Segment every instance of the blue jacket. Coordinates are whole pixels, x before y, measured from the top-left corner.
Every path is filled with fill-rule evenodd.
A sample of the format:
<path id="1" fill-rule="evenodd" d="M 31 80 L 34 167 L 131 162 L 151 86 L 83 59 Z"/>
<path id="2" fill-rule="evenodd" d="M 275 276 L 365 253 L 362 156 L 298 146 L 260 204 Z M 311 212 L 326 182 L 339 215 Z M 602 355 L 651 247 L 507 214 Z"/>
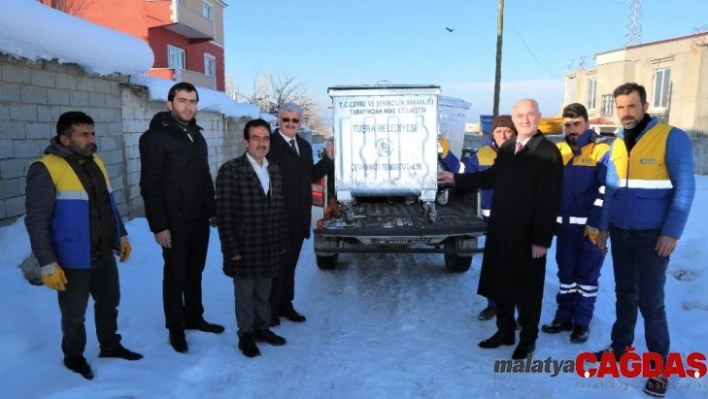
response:
<path id="1" fill-rule="evenodd" d="M 686 133 L 679 129 L 660 122 L 653 117 L 643 132 L 638 135 L 636 143 L 628 154 L 624 140 L 615 140 L 612 146 L 611 165 L 608 171 L 606 197 L 599 228 L 607 231 L 610 225 L 623 229 L 642 230 L 653 229 L 660 230 L 661 234 L 677 239 L 681 237 L 687 220 L 695 191 L 695 179 L 691 143 Z M 622 138 L 624 132 L 619 132 Z"/>
<path id="2" fill-rule="evenodd" d="M 55 196 L 49 229 L 52 246 L 58 264 L 67 269 L 90 269 L 92 265 L 91 242 L 91 224 L 89 208 L 90 197 L 80 180 L 68 162 L 60 155 L 49 153 L 39 160 L 46 168 L 53 182 Z M 115 201 L 107 171 L 101 159 L 94 153 L 93 160 L 102 172 L 107 186 L 111 212 L 114 218 L 116 231 L 114 236 L 113 247 L 117 252 L 120 247 L 119 241 L 124 229 Z"/>
<path id="3" fill-rule="evenodd" d="M 576 141 L 577 148 L 575 150 L 565 141 L 557 143 L 564 162 L 563 179 L 563 185 L 560 210 L 558 215 L 556 233 L 566 229 L 583 230 L 585 225 L 597 227 L 601 216 L 604 197 L 607 168 L 610 162 L 610 147 L 615 138 L 602 136 L 591 130 L 587 130 L 578 137 Z"/>

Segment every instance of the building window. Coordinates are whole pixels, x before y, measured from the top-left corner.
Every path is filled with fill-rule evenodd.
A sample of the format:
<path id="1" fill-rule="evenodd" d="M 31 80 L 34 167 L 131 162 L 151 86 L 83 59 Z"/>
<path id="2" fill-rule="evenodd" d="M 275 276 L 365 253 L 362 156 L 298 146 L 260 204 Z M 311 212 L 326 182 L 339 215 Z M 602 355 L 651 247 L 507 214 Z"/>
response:
<path id="1" fill-rule="evenodd" d="M 205 53 L 204 58 L 205 75 L 212 77 L 216 77 L 216 58 L 213 56 Z"/>
<path id="2" fill-rule="evenodd" d="M 668 108 L 671 82 L 670 77 L 670 68 L 655 69 L 654 77 L 653 96 L 652 106 L 656 109 L 663 109 Z"/>
<path id="3" fill-rule="evenodd" d="M 203 17 L 209 20 L 212 21 L 214 20 L 214 7 L 210 4 L 205 1 L 203 3 Z"/>
<path id="4" fill-rule="evenodd" d="M 575 97 L 576 99 L 576 87 L 577 81 L 575 76 L 567 78 L 566 97 L 568 101 L 568 103 L 572 103 L 576 102 Z"/>
<path id="5" fill-rule="evenodd" d="M 186 59 L 185 52 L 183 49 L 168 44 L 168 67 L 176 69 L 186 69 Z"/>
<path id="6" fill-rule="evenodd" d="M 602 96 L 602 104 L 601 115 L 604 116 L 609 116 L 613 115 L 614 107 L 615 106 L 614 97 L 612 94 L 607 94 Z"/>
<path id="7" fill-rule="evenodd" d="M 588 80 L 588 85 L 587 108 L 589 110 L 594 110 L 596 107 L 596 90 L 597 82 L 596 78 L 592 78 Z"/>

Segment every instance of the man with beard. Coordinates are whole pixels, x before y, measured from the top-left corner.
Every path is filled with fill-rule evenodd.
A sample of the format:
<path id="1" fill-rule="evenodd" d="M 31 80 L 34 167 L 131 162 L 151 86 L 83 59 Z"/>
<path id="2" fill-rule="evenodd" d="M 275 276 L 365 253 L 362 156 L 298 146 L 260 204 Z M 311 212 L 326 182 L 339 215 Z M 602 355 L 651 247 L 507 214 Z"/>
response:
<path id="1" fill-rule="evenodd" d="M 534 350 L 538 332 L 545 275 L 546 251 L 551 245 L 560 202 L 563 166 L 559 149 L 537 129 L 541 115 L 536 100 L 523 99 L 513 105 L 512 119 L 517 131 L 517 137 L 508 141 L 499 149 L 497 157 L 491 168 L 485 171 L 469 174 L 456 174 L 451 178 L 443 172 L 437 174 L 441 183 L 453 183 L 457 187 L 473 189 L 477 187 L 494 189 L 478 293 L 497 302 L 496 334 L 478 344 L 483 348 L 496 348 L 502 345 L 514 345 L 516 325 L 514 318 L 515 303 L 519 306 L 520 341 L 512 355 L 512 359 L 526 359 Z"/>
<path id="2" fill-rule="evenodd" d="M 117 209 L 105 165 L 95 153 L 97 149 L 93 119 L 83 112 L 66 112 L 60 116 L 56 127 L 57 135 L 46 149 L 44 157 L 30 166 L 27 176 L 25 221 L 33 253 L 41 265 L 42 281 L 48 287 L 57 291 L 59 307 L 61 312 L 62 348 L 65 366 L 87 379 L 94 379 L 93 371 L 83 355 L 86 343 L 84 320 L 89 294 L 94 300 L 95 329 L 100 346 L 99 356 L 138 360 L 144 357 L 123 347 L 117 329 L 117 319 L 120 296 L 119 279 L 114 253 L 119 254 L 121 263 L 130 257 L 131 249 L 123 223 Z"/>
<path id="3" fill-rule="evenodd" d="M 171 346 L 178 352 L 183 353 L 189 351 L 184 329 L 192 329 L 212 333 L 223 333 L 224 326 L 207 322 L 203 316 L 201 280 L 205 265 L 211 225 L 215 225 L 214 186 L 208 163 L 207 144 L 195 119 L 199 97 L 196 89 L 191 83 L 181 82 L 172 86 L 168 93 L 167 105 L 168 111 L 155 114 L 149 128 L 140 138 L 139 144 L 141 163 L 140 187 L 145 206 L 145 214 L 157 244 L 161 246 L 164 261 L 163 278 L 163 308 Z"/>
<path id="4" fill-rule="evenodd" d="M 311 184 L 324 176 L 334 168 L 334 156 L 333 141 L 326 140 L 325 154 L 318 163 L 314 164 L 311 144 L 297 134 L 302 122 L 302 107 L 291 102 L 281 105 L 278 114 L 278 127 L 271 136 L 271 147 L 266 159 L 279 167 L 282 174 L 286 216 L 289 233 L 289 250 L 280 256 L 280 268 L 278 276 L 274 278 L 270 295 L 271 313 L 271 326 L 280 325 L 280 315 L 293 322 L 304 322 L 307 318 L 294 309 L 292 302 L 294 298 L 294 283 L 295 270 L 304 239 L 310 238 L 311 226 L 312 197 Z"/>
<path id="5" fill-rule="evenodd" d="M 625 348 L 632 347 L 638 308 L 643 317 L 647 349 L 662 356 L 665 365 L 670 348 L 670 340 L 664 302 L 666 272 L 670 256 L 675 251 L 689 214 L 695 190 L 695 181 L 691 143 L 686 133 L 647 114 L 648 105 L 645 88 L 635 83 L 625 83 L 614 90 L 615 107 L 623 128 L 611 149 L 611 162 L 606 184 L 606 195 L 599 226 L 598 247 L 606 252 L 607 237 L 611 239 L 611 245 L 616 297 L 616 320 L 613 326 L 610 346 L 595 354 L 598 360 L 609 351 L 617 360 L 623 355 Z M 648 379 L 644 389 L 649 395 L 664 396 L 669 385 L 664 375 Z"/>
<path id="6" fill-rule="evenodd" d="M 597 246 L 598 226 L 603 203 L 611 138 L 599 135 L 589 128 L 587 109 L 582 104 L 574 103 L 564 107 L 562 114 L 564 120 L 565 140 L 558 144 L 564 163 L 562 196 L 560 211 L 556 221 L 556 260 L 558 268 L 559 290 L 556 299 L 558 307 L 553 322 L 541 327 L 544 333 L 555 334 L 564 331 L 572 331 L 570 338 L 571 343 L 581 343 L 587 341 L 589 334 L 589 325 L 593 315 L 595 302 L 598 291 L 598 281 L 605 254 Z"/>

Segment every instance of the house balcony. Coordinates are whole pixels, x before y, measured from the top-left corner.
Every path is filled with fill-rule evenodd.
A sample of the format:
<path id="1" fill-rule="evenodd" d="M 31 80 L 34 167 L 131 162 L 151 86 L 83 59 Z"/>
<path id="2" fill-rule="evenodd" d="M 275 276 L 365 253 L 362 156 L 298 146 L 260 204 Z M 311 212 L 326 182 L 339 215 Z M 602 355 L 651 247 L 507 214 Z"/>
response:
<path id="1" fill-rule="evenodd" d="M 151 68 L 148 75 L 165 79 L 172 80 L 176 82 L 186 82 L 191 83 L 196 86 L 216 90 L 216 78 L 203 74 L 192 71 L 172 68 Z"/>
<path id="2" fill-rule="evenodd" d="M 148 2 L 149 15 L 157 26 L 162 26 L 166 29 L 170 30 L 188 39 L 192 42 L 198 42 L 212 40 L 215 38 L 215 22 L 203 16 L 201 7 L 202 3 L 201 1 L 186 0 L 182 2 L 170 0 L 153 0 Z"/>

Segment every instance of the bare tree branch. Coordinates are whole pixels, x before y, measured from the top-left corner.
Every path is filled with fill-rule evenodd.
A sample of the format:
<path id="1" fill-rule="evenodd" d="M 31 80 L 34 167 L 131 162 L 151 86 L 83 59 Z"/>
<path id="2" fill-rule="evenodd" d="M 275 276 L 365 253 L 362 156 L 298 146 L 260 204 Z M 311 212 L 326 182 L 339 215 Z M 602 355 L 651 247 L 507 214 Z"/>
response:
<path id="1" fill-rule="evenodd" d="M 248 95 L 237 93 L 237 98 L 257 105 L 262 112 L 276 115 L 282 105 L 288 102 L 292 102 L 300 105 L 303 109 L 303 122 L 309 125 L 316 120 L 316 110 L 317 102 L 313 96 L 308 92 L 307 81 L 299 81 L 296 76 L 287 74 L 281 74 L 274 76 L 265 70 L 258 73 L 254 83 L 254 89 L 252 94 Z"/>
<path id="2" fill-rule="evenodd" d="M 60 11 L 73 15 L 79 15 L 93 3 L 93 0 L 36 0 L 39 2 L 49 6 Z"/>

